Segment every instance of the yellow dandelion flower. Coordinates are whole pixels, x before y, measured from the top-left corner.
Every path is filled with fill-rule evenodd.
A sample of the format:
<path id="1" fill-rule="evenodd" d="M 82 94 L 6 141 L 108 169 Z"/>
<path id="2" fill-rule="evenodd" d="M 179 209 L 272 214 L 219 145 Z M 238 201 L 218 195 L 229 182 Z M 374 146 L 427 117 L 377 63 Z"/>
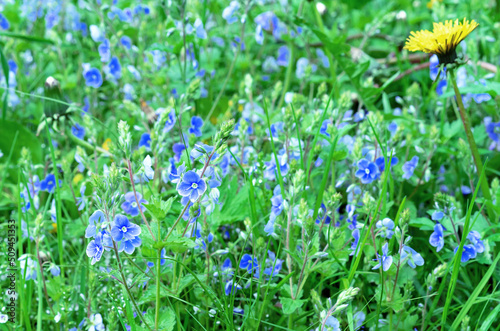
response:
<path id="1" fill-rule="evenodd" d="M 464 18 L 463 22 L 449 20 L 445 21 L 445 23 L 433 23 L 433 32 L 426 30 L 421 30 L 416 32 L 412 32 L 406 41 L 404 49 L 414 52 L 417 51 L 422 51 L 426 53 L 432 53 L 437 55 L 441 64 L 453 63 L 457 57 L 456 54 L 456 46 L 469 35 L 478 25 L 474 20 L 470 21 L 470 22 Z"/>
<path id="2" fill-rule="evenodd" d="M 110 148 L 110 143 L 111 145 L 112 141 L 110 138 L 107 138 L 102 145 L 102 148 L 107 151 L 109 152 Z"/>
<path id="3" fill-rule="evenodd" d="M 75 186 L 84 179 L 84 176 L 80 173 L 79 173 L 75 175 L 72 182 L 73 182 L 73 186 L 74 184 Z"/>

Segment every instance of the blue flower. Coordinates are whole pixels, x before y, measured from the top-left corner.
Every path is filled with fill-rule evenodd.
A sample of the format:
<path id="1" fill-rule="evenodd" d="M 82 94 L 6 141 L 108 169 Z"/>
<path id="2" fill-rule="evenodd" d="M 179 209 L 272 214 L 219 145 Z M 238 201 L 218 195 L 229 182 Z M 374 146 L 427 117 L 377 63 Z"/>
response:
<path id="1" fill-rule="evenodd" d="M 421 266 L 424 264 L 424 260 L 420 254 L 410 247 L 405 245 L 403 245 L 401 255 L 401 260 L 405 260 L 408 256 L 409 257 L 407 261 L 408 265 L 412 268 L 416 268 L 416 265 Z"/>
<path id="2" fill-rule="evenodd" d="M 81 124 L 76 123 L 75 124 L 71 129 L 72 134 L 79 139 L 83 139 L 85 135 L 85 128 L 80 125 Z"/>
<path id="3" fill-rule="evenodd" d="M 283 204 L 283 199 L 281 194 L 274 196 L 271 199 L 272 206 L 271 211 L 271 219 L 276 219 L 281 213 L 284 207 Z"/>
<path id="4" fill-rule="evenodd" d="M 485 117 L 484 120 L 484 124 L 486 128 L 486 131 L 489 137 L 492 141 L 491 145 L 489 147 L 490 151 L 495 149 L 500 150 L 500 121 L 498 122 L 493 122 L 491 117 Z"/>
<path id="5" fill-rule="evenodd" d="M 241 269 L 245 269 L 249 272 L 251 272 L 253 268 L 258 268 L 258 261 L 256 257 L 254 258 L 252 258 L 252 256 L 248 254 L 244 254 L 244 255 L 241 260 L 239 266 Z"/>
<path id="6" fill-rule="evenodd" d="M 240 285 L 233 283 L 233 280 L 230 280 L 226 282 L 225 287 L 225 292 L 226 296 L 228 296 L 232 293 L 236 293 L 237 290 L 241 290 L 242 288 Z"/>
<path id="7" fill-rule="evenodd" d="M 289 62 L 290 54 L 290 52 L 287 46 L 281 46 L 278 50 L 278 54 L 276 63 L 280 66 L 287 67 Z"/>
<path id="8" fill-rule="evenodd" d="M 473 230 L 472 232 L 471 230 L 467 236 L 467 238 L 474 246 L 474 248 L 477 253 L 481 253 L 484 252 L 484 244 L 482 240 L 481 241 L 481 236 L 479 233 L 479 232 Z"/>
<path id="9" fill-rule="evenodd" d="M 119 214 L 115 216 L 113 224 L 111 226 L 111 235 L 113 240 L 117 242 L 123 240 L 132 240 L 136 238 L 141 232 L 141 228 L 137 225 L 129 221 L 129 219 L 123 215 Z"/>
<path id="10" fill-rule="evenodd" d="M 376 228 L 381 229 L 381 237 L 389 239 L 391 239 L 394 232 L 393 230 L 395 225 L 393 221 L 389 218 L 384 218 L 383 220 L 379 220 L 376 224 Z"/>
<path id="11" fill-rule="evenodd" d="M 312 73 L 313 72 L 315 72 L 317 68 L 313 63 L 311 66 L 308 59 L 303 57 L 298 59 L 296 65 L 296 75 L 298 79 L 302 79 L 305 77 L 306 73 L 306 70 L 310 65 Z"/>
<path id="12" fill-rule="evenodd" d="M 110 59 L 111 54 L 110 51 L 110 46 L 109 41 L 110 40 L 106 39 L 98 46 L 98 51 L 100 55 L 102 63 L 103 62 L 108 62 Z"/>
<path id="13" fill-rule="evenodd" d="M 196 36 L 201 39 L 205 39 L 207 38 L 207 34 L 203 26 L 203 25 L 202 21 L 198 18 L 197 18 L 194 24 L 194 28 L 196 29 Z"/>
<path id="14" fill-rule="evenodd" d="M 276 179 L 277 171 L 276 159 L 273 154 L 272 156 L 271 154 L 271 159 L 269 162 L 265 162 L 266 169 L 264 171 L 264 178 L 273 181 Z M 287 159 L 286 154 L 282 155 L 278 155 L 278 160 L 280 167 L 281 176 L 283 176 L 287 175 L 289 168 L 287 161 Z"/>
<path id="15" fill-rule="evenodd" d="M 274 233 L 275 220 L 272 218 L 270 218 L 268 222 L 266 224 L 264 228 L 264 231 L 268 237 Z"/>
<path id="16" fill-rule="evenodd" d="M 126 48 L 126 49 L 130 49 L 132 46 L 132 39 L 127 36 L 122 36 L 120 39 L 120 44 Z"/>
<path id="17" fill-rule="evenodd" d="M 32 280 L 36 280 L 37 276 L 38 263 L 37 262 L 26 255 L 22 255 L 18 260 L 20 261 L 21 273 L 21 275 L 26 275 L 25 281 Z"/>
<path id="18" fill-rule="evenodd" d="M 473 258 L 475 258 L 477 255 L 476 251 L 473 245 L 464 245 L 462 254 L 461 258 L 461 262 L 466 262 Z M 459 247 L 458 245 L 454 250 L 455 255 L 456 254 Z"/>
<path id="19" fill-rule="evenodd" d="M 121 207 L 123 211 L 132 216 L 136 216 L 140 213 L 139 212 L 138 206 L 135 197 L 134 192 L 129 192 L 125 194 L 125 202 L 122 203 Z M 137 199 L 139 202 L 142 211 L 146 208 L 141 204 L 148 202 L 146 200 L 142 199 L 142 195 L 139 193 L 137 193 Z"/>
<path id="20" fill-rule="evenodd" d="M 262 45 L 264 41 L 264 37 L 262 28 L 259 24 L 258 26 L 257 24 L 255 34 L 255 39 L 257 44 Z"/>
<path id="21" fill-rule="evenodd" d="M 84 79 L 87 86 L 95 88 L 99 88 L 102 85 L 103 81 L 102 76 L 99 70 L 95 68 L 91 68 L 88 70 L 83 72 Z"/>
<path id="22" fill-rule="evenodd" d="M 380 172 L 383 172 L 385 169 L 385 158 L 382 156 L 375 160 L 375 163 L 378 167 Z M 397 157 L 392 157 L 390 163 L 390 168 L 398 164 L 399 160 Z"/>
<path id="23" fill-rule="evenodd" d="M 436 252 L 439 252 L 444 246 L 444 239 L 443 234 L 444 228 L 441 224 L 437 223 L 434 227 L 434 231 L 431 235 L 429 239 L 429 244 L 430 242 L 431 246 L 436 247 Z"/>
<path id="24" fill-rule="evenodd" d="M 354 254 L 356 251 L 359 241 L 360 237 L 360 233 L 358 228 L 356 228 L 352 231 L 352 235 L 354 239 L 354 240 L 351 246 L 352 253 L 351 251 L 350 255 L 354 255 Z M 358 249 L 357 253 L 359 253 L 360 249 Z"/>
<path id="25" fill-rule="evenodd" d="M 330 66 L 329 58 L 325 54 L 321 48 L 317 48 L 316 50 L 316 54 L 321 61 L 323 67 L 325 68 L 329 68 Z"/>
<path id="26" fill-rule="evenodd" d="M 100 260 L 104 251 L 104 248 L 102 244 L 102 236 L 103 235 L 99 234 L 95 237 L 95 239 L 90 242 L 87 247 L 86 252 L 86 253 L 88 257 L 92 258 L 91 263 L 91 265 L 93 265 Z"/>
<path id="27" fill-rule="evenodd" d="M 186 172 L 183 177 L 181 181 L 177 184 L 177 190 L 180 195 L 184 197 L 189 197 L 190 202 L 196 202 L 199 198 L 206 190 L 207 186 L 204 180 L 194 171 L 190 170 L 191 171 Z"/>
<path id="28" fill-rule="evenodd" d="M 191 119 L 191 126 L 189 129 L 189 133 L 193 134 L 197 137 L 199 137 L 203 134 L 202 133 L 201 129 L 203 125 L 203 120 L 198 116 L 193 116 Z"/>
<path id="29" fill-rule="evenodd" d="M 139 71 L 132 65 L 128 65 L 127 67 L 128 71 L 132 74 L 137 81 L 141 81 L 142 79 L 142 77 Z"/>
<path id="30" fill-rule="evenodd" d="M 151 138 L 149 133 L 144 133 L 143 135 L 142 133 L 139 143 L 139 147 L 144 147 L 147 149 L 145 150 L 150 150 Z"/>
<path id="31" fill-rule="evenodd" d="M 284 261 L 280 259 L 276 259 L 275 253 L 270 251 L 268 251 L 268 255 L 269 257 L 270 258 L 266 259 L 266 263 L 269 267 L 265 268 L 263 272 L 264 274 L 272 277 L 277 276 L 282 268 L 283 262 Z"/>
<path id="32" fill-rule="evenodd" d="M 84 209 L 86 204 L 85 199 L 85 193 L 86 185 L 84 184 L 82 184 L 80 188 L 80 194 L 81 196 L 76 198 L 77 202 L 78 210 L 80 211 Z"/>
<path id="33" fill-rule="evenodd" d="M 414 156 L 411 160 L 405 163 L 402 168 L 404 173 L 402 177 L 405 179 L 408 179 L 412 177 L 415 169 L 418 163 L 419 159 L 419 157 L 418 156 Z"/>
<path id="34" fill-rule="evenodd" d="M 358 169 L 355 174 L 356 177 L 360 178 L 362 184 L 368 184 L 379 178 L 380 174 L 379 169 L 376 164 L 365 159 L 362 159 L 357 163 Z"/>
<path id="35" fill-rule="evenodd" d="M 330 119 L 325 119 L 322 124 L 320 129 L 320 133 L 326 135 L 328 137 L 330 137 L 330 134 L 327 132 L 328 126 L 332 124 L 332 120 Z"/>
<path id="36" fill-rule="evenodd" d="M 341 331 L 340 324 L 340 322 L 335 317 L 331 316 L 330 316 L 326 319 L 325 326 L 325 330 L 334 331 Z M 329 328 L 326 328 L 327 327 Z"/>
<path id="37" fill-rule="evenodd" d="M 432 220 L 437 221 L 441 220 L 444 216 L 444 213 L 441 211 L 435 211 L 434 213 L 433 211 L 432 217 L 431 215 Z"/>
<path id="38" fill-rule="evenodd" d="M 172 148 L 174 153 L 174 160 L 177 162 L 179 162 L 180 159 L 183 151 L 186 149 L 184 144 L 180 143 L 175 143 Z"/>
<path id="39" fill-rule="evenodd" d="M 56 182 L 54 174 L 48 174 L 45 179 L 40 182 L 40 189 L 44 191 L 48 191 L 50 193 L 54 193 L 56 185 Z"/>
<path id="40" fill-rule="evenodd" d="M 240 3 L 239 5 L 238 1 L 231 1 L 231 2 L 228 7 L 225 8 L 222 13 L 222 17 L 226 20 L 228 24 L 232 24 L 234 23 L 238 20 L 236 16 L 234 16 L 235 12 L 240 8 Z"/>
<path id="41" fill-rule="evenodd" d="M 85 236 L 87 238 L 96 237 L 101 231 L 101 227 L 103 223 L 104 223 L 106 219 L 104 214 L 101 210 L 97 210 L 90 216 L 89 220 L 89 224 L 86 229 Z"/>
<path id="42" fill-rule="evenodd" d="M 119 246 L 118 249 L 119 252 L 125 251 L 127 254 L 131 254 L 134 252 L 135 248 L 140 246 L 142 243 L 142 241 L 139 236 L 137 236 L 132 239 L 128 240 L 125 240 L 121 241 Z"/>
<path id="43" fill-rule="evenodd" d="M 324 224 L 328 225 L 331 221 L 331 218 L 327 213 L 326 205 L 322 202 L 319 210 L 318 211 L 318 216 L 315 222 L 316 224 L 320 224 L 323 223 L 323 218 L 324 220 Z"/>
<path id="44" fill-rule="evenodd" d="M 388 270 L 392 264 L 393 259 L 392 256 L 388 255 L 388 243 L 385 243 L 382 248 L 383 255 L 381 256 L 377 253 L 378 258 L 376 259 L 380 262 L 371 269 L 378 269 L 382 265 L 384 271 Z"/>
<path id="45" fill-rule="evenodd" d="M 109 73 L 116 79 L 122 78 L 121 77 L 122 73 L 121 72 L 121 65 L 118 58 L 115 56 L 114 55 L 111 59 L 111 60 L 108 65 Z"/>
<path id="46" fill-rule="evenodd" d="M 472 191 L 470 187 L 463 185 L 461 187 L 461 191 L 463 195 L 467 195 L 472 193 Z"/>
<path id="47" fill-rule="evenodd" d="M 60 275 L 60 267 L 56 266 L 58 265 L 53 264 L 52 263 L 49 269 L 49 270 L 53 277 L 56 277 Z"/>
<path id="48" fill-rule="evenodd" d="M 171 110 L 168 115 L 165 125 L 164 129 L 163 130 L 165 133 L 170 131 L 174 126 L 176 122 L 176 118 L 175 111 L 173 110 Z"/>
<path id="49" fill-rule="evenodd" d="M 8 30 L 10 28 L 10 24 L 8 20 L 0 13 L 0 28 L 4 30 Z"/>

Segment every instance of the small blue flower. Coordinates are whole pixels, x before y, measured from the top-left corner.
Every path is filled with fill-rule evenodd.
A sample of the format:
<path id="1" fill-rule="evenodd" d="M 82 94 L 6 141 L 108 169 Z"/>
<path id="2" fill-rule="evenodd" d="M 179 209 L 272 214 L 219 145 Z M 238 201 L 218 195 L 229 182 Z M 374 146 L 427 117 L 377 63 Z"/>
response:
<path id="1" fill-rule="evenodd" d="M 182 152 L 186 149 L 184 144 L 180 143 L 174 143 L 172 148 L 174 153 L 174 160 L 178 163 L 182 155 Z"/>
<path id="2" fill-rule="evenodd" d="M 317 48 L 316 53 L 316 54 L 321 61 L 323 67 L 325 68 L 329 68 L 330 66 L 329 58 L 325 54 L 321 48 Z"/>
<path id="3" fill-rule="evenodd" d="M 121 77 L 122 73 L 121 72 L 121 65 L 118 58 L 115 56 L 114 55 L 111 59 L 111 60 L 108 65 L 108 69 L 110 74 L 116 79 L 122 78 Z"/>
<path id="4" fill-rule="evenodd" d="M 462 254 L 461 258 L 461 262 L 466 262 L 473 258 L 475 258 L 477 255 L 476 251 L 473 245 L 464 245 Z M 454 250 L 455 255 L 456 254 L 459 247 L 458 245 Z"/>
<path id="5" fill-rule="evenodd" d="M 194 171 L 190 170 L 191 171 L 186 172 L 183 177 L 181 181 L 177 184 L 177 190 L 180 195 L 184 197 L 189 197 L 190 202 L 196 202 L 199 198 L 206 190 L 207 186 L 204 180 Z"/>
<path id="6" fill-rule="evenodd" d="M 124 251 L 128 254 L 132 254 L 134 252 L 135 248 L 140 246 L 142 243 L 141 237 L 137 236 L 132 239 L 126 240 L 121 241 L 117 251 L 121 252 Z"/>
<path id="7" fill-rule="evenodd" d="M 26 255 L 22 255 L 18 260 L 20 261 L 21 273 L 21 275 L 26 275 L 25 281 L 32 280 L 36 280 L 37 276 L 38 263 L 34 260 Z"/>
<path id="8" fill-rule="evenodd" d="M 85 199 L 85 193 L 86 185 L 83 183 L 80 188 L 80 197 L 78 197 L 76 198 L 77 202 L 78 210 L 81 211 L 84 209 L 86 204 Z"/>
<path id="9" fill-rule="evenodd" d="M 444 216 L 444 213 L 441 211 L 435 211 L 434 213 L 433 211 L 432 217 L 431 215 L 432 220 L 437 221 L 441 220 Z"/>
<path id="10" fill-rule="evenodd" d="M 416 265 L 421 266 L 424 264 L 424 260 L 420 254 L 410 247 L 405 245 L 403 245 L 401 255 L 401 260 L 405 260 L 408 256 L 409 257 L 407 261 L 408 265 L 412 268 L 416 268 Z"/>
<path id="11" fill-rule="evenodd" d="M 125 194 L 125 202 L 122 203 L 121 207 L 123 211 L 132 216 L 136 216 L 139 214 L 139 210 L 136 199 L 135 198 L 134 192 L 129 192 Z M 137 199 L 139 202 L 142 211 L 146 208 L 141 204 L 148 202 L 146 200 L 142 199 L 142 195 L 139 193 L 137 193 Z"/>
<path id="12" fill-rule="evenodd" d="M 163 130 L 165 133 L 171 131 L 174 126 L 176 122 L 176 118 L 175 111 L 173 110 L 171 110 L 168 115 L 165 125 L 165 126 Z"/>
<path id="13" fill-rule="evenodd" d="M 264 37 L 262 28 L 259 24 L 258 26 L 257 24 L 255 34 L 255 39 L 257 44 L 262 45 L 264 41 Z"/>
<path id="14" fill-rule="evenodd" d="M 283 199 L 281 194 L 274 196 L 271 199 L 272 206 L 271 211 L 271 219 L 276 219 L 281 213 L 284 207 L 283 203 Z"/>
<path id="15" fill-rule="evenodd" d="M 101 231 L 101 227 L 103 223 L 104 223 L 106 219 L 104 214 L 101 210 L 97 210 L 90 216 L 89 220 L 89 224 L 86 229 L 85 236 L 87 238 L 96 237 Z"/>
<path id="16" fill-rule="evenodd" d="M 52 275 L 52 276 L 56 277 L 60 275 L 61 270 L 59 269 L 61 268 L 54 264 L 51 264 L 50 268 L 49 269 L 49 270 Z"/>
<path id="17" fill-rule="evenodd" d="M 145 150 L 150 150 L 151 145 L 151 138 L 149 133 L 144 133 L 143 135 L 142 133 L 139 143 L 139 147 L 144 147 L 147 149 Z"/>
<path id="18" fill-rule="evenodd" d="M 45 179 L 40 182 L 40 189 L 44 191 L 48 191 L 50 193 L 54 193 L 56 186 L 56 182 L 54 174 L 48 174 Z"/>
<path id="19" fill-rule="evenodd" d="M 90 25 L 89 29 L 90 29 L 91 38 L 96 42 L 100 42 L 104 41 L 105 38 L 99 27 L 95 25 Z"/>
<path id="20" fill-rule="evenodd" d="M 222 13 L 222 17 L 226 20 L 228 24 L 232 24 L 236 22 L 238 19 L 235 15 L 234 17 L 235 12 L 239 10 L 240 6 L 241 5 L 237 2 L 239 1 L 231 1 L 231 2 L 228 7 L 225 8 Z"/>
<path id="21" fill-rule="evenodd" d="M 239 266 L 241 269 L 245 269 L 249 272 L 252 272 L 252 269 L 257 268 L 258 268 L 258 261 L 256 257 L 254 258 L 252 258 L 252 256 L 248 254 L 244 254 L 244 255 L 241 260 Z"/>
<path id="22" fill-rule="evenodd" d="M 132 74 L 137 81 L 141 81 L 142 79 L 142 77 L 139 71 L 132 65 L 128 65 L 127 67 L 128 71 Z"/>
<path id="23" fill-rule="evenodd" d="M 330 119 L 325 119 L 322 124 L 320 129 L 320 133 L 326 135 L 328 137 L 330 137 L 330 135 L 327 131 L 329 125 L 332 125 L 332 120 Z"/>
<path id="24" fill-rule="evenodd" d="M 233 280 L 230 280 L 226 282 L 225 287 L 225 292 L 226 296 L 232 295 L 231 294 L 231 293 L 235 293 L 238 291 L 236 290 L 241 290 L 242 288 L 240 285 L 233 283 Z"/>
<path id="25" fill-rule="evenodd" d="M 129 220 L 125 215 L 117 214 L 111 227 L 111 235 L 113 240 L 117 242 L 123 240 L 132 240 L 136 238 L 141 232 L 141 228 L 137 225 L 129 221 Z"/>
<path id="26" fill-rule="evenodd" d="M 203 125 L 203 120 L 198 116 L 193 116 L 191 119 L 191 126 L 189 129 L 189 133 L 193 134 L 197 137 L 199 137 L 203 134 L 202 133 L 201 129 Z"/>
<path id="27" fill-rule="evenodd" d="M 381 237 L 389 239 L 391 239 L 394 233 L 393 229 L 395 225 L 393 221 L 389 218 L 384 218 L 383 220 L 379 220 L 376 224 L 376 228 L 381 229 Z"/>
<path id="28" fill-rule="evenodd" d="M 75 124 L 71 129 L 72 134 L 79 139 L 83 139 L 85 135 L 85 128 L 80 125 L 81 124 L 76 123 Z"/>
<path id="29" fill-rule="evenodd" d="M 467 195 L 472 193 L 472 191 L 470 187 L 468 186 L 462 185 L 461 187 L 461 191 L 463 195 Z"/>
<path id="30" fill-rule="evenodd" d="M 481 241 L 481 236 L 479 233 L 479 232 L 472 230 L 474 231 L 470 231 L 467 237 L 467 238 L 474 246 L 474 248 L 477 253 L 481 253 L 484 252 L 484 244 L 482 240 Z"/>
<path id="31" fill-rule="evenodd" d="M 483 121 L 486 128 L 486 131 L 489 137 L 492 141 L 491 145 L 489 147 L 490 151 L 496 149 L 500 151 L 500 121 L 498 122 L 493 122 L 491 117 L 485 117 Z"/>
<path id="32" fill-rule="evenodd" d="M 429 244 L 430 242 L 431 246 L 436 247 L 436 252 L 439 252 L 444 246 L 444 238 L 443 236 L 444 228 L 441 224 L 437 223 L 434 227 L 434 231 L 431 235 L 429 239 Z"/>
<path id="33" fill-rule="evenodd" d="M 380 262 L 371 269 L 378 269 L 382 265 L 384 271 L 388 270 L 392 264 L 393 260 L 392 256 L 388 255 L 388 243 L 385 243 L 382 248 L 383 255 L 381 256 L 377 253 L 378 258 L 376 259 Z"/>
<path id="34" fill-rule="evenodd" d="M 98 47 L 98 51 L 100 55 L 102 63 L 103 62 L 108 62 L 110 59 L 111 54 L 110 51 L 110 44 L 108 39 L 105 39 Z"/>
<path id="35" fill-rule="evenodd" d="M 196 31 L 196 36 L 201 39 L 205 39 L 207 38 L 207 34 L 203 26 L 201 19 L 197 18 L 194 24 L 194 27 Z"/>
<path id="36" fill-rule="evenodd" d="M 132 39 L 127 36 L 122 36 L 120 39 L 120 44 L 126 48 L 126 49 L 130 49 L 132 46 Z"/>
<path id="37" fill-rule="evenodd" d="M 418 163 L 419 159 L 419 157 L 418 156 L 414 156 L 411 160 L 405 163 L 402 168 L 404 173 L 403 176 L 404 179 L 408 179 L 412 177 L 414 173 L 414 171 Z"/>
<path id="38" fill-rule="evenodd" d="M 352 253 L 351 251 L 350 255 L 354 255 L 354 254 L 356 251 L 359 241 L 360 237 L 360 233 L 358 228 L 356 228 L 352 231 L 352 235 L 354 239 L 354 240 L 351 246 Z M 359 253 L 360 249 L 358 249 L 357 253 Z"/>
<path id="39" fill-rule="evenodd" d="M 0 13 L 0 28 L 4 30 L 8 30 L 10 28 L 10 24 L 8 20 Z"/>
<path id="40" fill-rule="evenodd" d="M 264 231 L 268 237 L 274 233 L 275 220 L 271 218 L 270 218 L 268 222 L 266 224 L 264 228 Z"/>
<path id="41" fill-rule="evenodd" d="M 102 236 L 103 235 L 99 234 L 95 237 L 95 239 L 90 242 L 87 247 L 86 252 L 86 253 L 88 257 L 92 258 L 91 263 L 91 265 L 93 265 L 100 260 L 104 251 L 104 248 L 102 244 Z"/>
<path id="42" fill-rule="evenodd" d="M 276 159 L 273 154 L 272 156 L 271 154 L 271 159 L 269 162 L 265 162 L 264 178 L 273 181 L 276 179 L 277 171 Z M 280 167 L 281 176 L 286 176 L 289 170 L 289 166 L 287 162 L 287 158 L 285 153 L 284 155 L 278 155 L 278 160 Z"/>
<path id="43" fill-rule="evenodd" d="M 358 169 L 355 174 L 356 177 L 360 178 L 362 184 L 368 184 L 379 178 L 380 174 L 379 169 L 376 164 L 365 159 L 361 159 L 357 164 L 358 165 Z"/>
<path id="44" fill-rule="evenodd" d="M 378 167 L 380 172 L 383 172 L 385 169 L 385 158 L 382 156 L 375 160 L 375 163 Z M 399 160 L 397 157 L 392 157 L 390 163 L 390 168 L 398 164 Z"/>
<path id="45" fill-rule="evenodd" d="M 89 70 L 83 72 L 84 79 L 87 86 L 95 88 L 99 88 L 102 85 L 103 81 L 101 73 L 98 69 L 94 68 L 90 68 Z"/>
<path id="46" fill-rule="evenodd" d="M 276 63 L 280 66 L 287 67 L 289 63 L 290 53 L 290 52 L 287 46 L 281 46 L 278 50 L 278 54 Z"/>

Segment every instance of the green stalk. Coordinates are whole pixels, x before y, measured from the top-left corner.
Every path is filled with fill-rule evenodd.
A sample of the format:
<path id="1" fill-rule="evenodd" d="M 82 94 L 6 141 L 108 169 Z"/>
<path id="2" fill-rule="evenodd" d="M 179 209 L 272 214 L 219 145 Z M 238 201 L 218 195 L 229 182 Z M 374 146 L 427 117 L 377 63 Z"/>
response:
<path id="1" fill-rule="evenodd" d="M 64 275 L 64 271 L 63 254 L 62 239 L 63 229 L 62 224 L 61 205 L 60 188 L 59 184 L 58 171 L 54 149 L 49 131 L 47 122 L 45 122 L 45 126 L 47 138 L 48 143 L 51 154 L 56 185 L 56 214 L 57 236 L 58 243 L 59 261 L 61 271 L 61 275 Z"/>
<path id="2" fill-rule="evenodd" d="M 160 302 L 160 277 L 161 267 L 160 263 L 161 259 L 161 249 L 158 249 L 157 254 L 158 259 L 156 262 L 156 297 L 155 318 L 155 330 L 159 330 L 158 325 L 159 327 L 159 322 Z"/>
<path id="3" fill-rule="evenodd" d="M 477 173 L 480 174 L 483 172 L 483 165 L 476 143 L 471 130 L 471 126 L 469 118 L 464 106 L 460 92 L 457 85 L 454 70 L 449 70 L 450 77 L 456 97 L 459 108 L 460 116 L 462 121 L 469 145 L 471 153 L 473 157 L 476 167 Z M 491 221 L 496 221 L 495 212 L 491 205 L 492 200 L 487 180 L 486 173 L 480 182 L 481 188 L 484 198 L 490 201 L 486 201 L 486 206 L 488 215 Z"/>

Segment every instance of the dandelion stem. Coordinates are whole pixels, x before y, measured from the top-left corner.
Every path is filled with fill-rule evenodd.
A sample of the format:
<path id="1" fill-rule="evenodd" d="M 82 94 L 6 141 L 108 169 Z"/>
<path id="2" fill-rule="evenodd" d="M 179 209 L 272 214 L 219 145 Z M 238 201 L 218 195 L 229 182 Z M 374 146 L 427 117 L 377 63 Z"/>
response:
<path id="1" fill-rule="evenodd" d="M 464 106 L 460 92 L 457 85 L 454 70 L 449 70 L 450 77 L 456 97 L 459 108 L 459 111 L 471 152 L 476 166 L 477 174 L 481 174 L 483 170 L 483 165 L 476 143 L 471 130 L 471 126 L 469 118 Z M 492 201 L 492 200 L 486 176 L 483 176 L 480 184 L 483 195 L 486 200 Z M 492 207 L 490 203 L 486 202 L 487 211 L 488 215 L 491 220 L 495 220 L 495 212 Z"/>

